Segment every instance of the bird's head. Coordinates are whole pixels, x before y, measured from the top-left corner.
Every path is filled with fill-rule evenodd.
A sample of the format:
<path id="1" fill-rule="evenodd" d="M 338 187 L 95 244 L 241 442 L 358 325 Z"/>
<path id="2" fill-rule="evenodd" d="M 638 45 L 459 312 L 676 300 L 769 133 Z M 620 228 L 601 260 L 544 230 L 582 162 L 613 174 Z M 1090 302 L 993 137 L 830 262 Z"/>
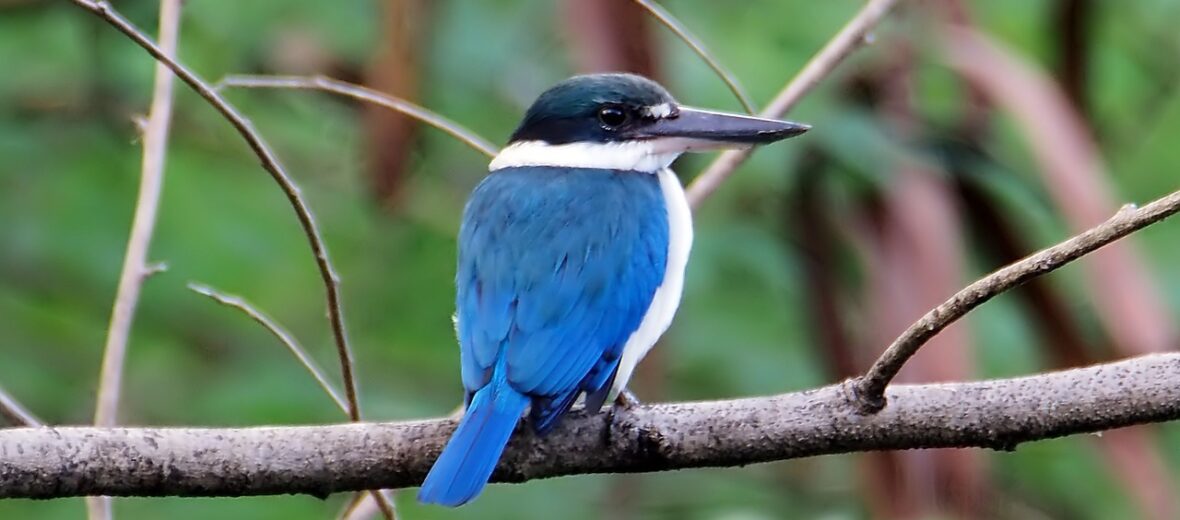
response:
<path id="1" fill-rule="evenodd" d="M 637 75 L 613 73 L 576 76 L 557 84 L 541 94 L 529 109 L 505 148 L 491 163 L 491 170 L 516 166 L 552 166 L 635 170 L 653 172 L 667 167 L 676 157 L 685 152 L 748 147 L 772 142 L 801 134 L 809 129 L 808 125 L 681 106 L 660 84 Z"/>

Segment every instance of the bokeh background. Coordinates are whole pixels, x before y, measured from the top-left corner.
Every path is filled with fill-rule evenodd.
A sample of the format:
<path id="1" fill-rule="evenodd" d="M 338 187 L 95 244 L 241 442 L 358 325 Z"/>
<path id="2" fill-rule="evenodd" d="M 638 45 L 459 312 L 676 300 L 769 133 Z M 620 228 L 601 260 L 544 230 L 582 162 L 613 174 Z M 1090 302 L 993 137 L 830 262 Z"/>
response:
<path id="1" fill-rule="evenodd" d="M 645 400 L 712 399 L 784 392 L 830 383 L 861 371 L 913 319 L 977 276 L 1106 218 L 1124 202 L 1145 202 L 1177 188 L 1180 163 L 1180 2 L 1067 0 L 905 1 L 873 39 L 789 115 L 816 126 L 807 136 L 761 150 L 699 211 L 684 303 L 676 321 L 634 384 Z M 50 424 L 90 423 L 102 349 L 138 184 L 140 149 L 134 118 L 147 110 L 153 64 L 145 53 L 96 18 L 65 1 L 0 0 L 0 384 Z M 343 417 L 297 362 L 256 323 L 185 288 L 193 280 L 245 297 L 292 330 L 334 377 L 338 373 L 319 280 L 308 246 L 285 199 L 232 129 L 201 100 L 178 83 L 162 208 L 150 258 L 169 267 L 146 283 L 132 335 L 120 419 L 124 424 L 232 426 L 339 422 Z M 680 41 L 629 1 L 198 1 L 184 4 L 179 57 L 210 81 L 232 73 L 325 74 L 407 97 L 501 144 L 530 100 L 548 85 L 578 71 L 633 70 L 658 78 L 684 103 L 730 110 L 742 108 L 716 76 Z M 455 511 L 418 506 L 407 491 L 397 501 L 402 518 L 663 518 L 736 519 L 805 518 L 1180 518 L 1180 427 L 1161 425 L 1021 445 L 1014 453 L 954 450 L 821 457 L 746 467 L 640 475 L 571 477 L 489 488 L 475 504 Z M 340 273 L 366 419 L 396 421 L 451 412 L 461 398 L 451 322 L 455 236 L 464 197 L 486 172 L 487 159 L 442 133 L 385 110 L 314 92 L 253 90 L 228 93 L 274 146 L 316 211 Z M 990 302 L 928 345 L 903 374 L 908 382 L 1013 376 L 1175 348 L 1180 292 L 1180 224 L 1166 221 L 1094 257 Z M 764 104 L 861 5 L 857 2 L 668 0 L 665 4 L 741 80 L 753 99 Z M 322 501 L 305 497 L 117 500 L 117 518 L 328 518 L 338 513 L 347 496 Z M 82 499 L 0 502 L 0 518 L 80 518 Z M 115 3 L 136 23 L 154 33 L 157 3 L 133 0 Z M 683 158 L 676 167 L 687 182 L 707 164 L 708 156 Z M 980 35 L 997 46 L 969 46 L 950 26 Z"/>

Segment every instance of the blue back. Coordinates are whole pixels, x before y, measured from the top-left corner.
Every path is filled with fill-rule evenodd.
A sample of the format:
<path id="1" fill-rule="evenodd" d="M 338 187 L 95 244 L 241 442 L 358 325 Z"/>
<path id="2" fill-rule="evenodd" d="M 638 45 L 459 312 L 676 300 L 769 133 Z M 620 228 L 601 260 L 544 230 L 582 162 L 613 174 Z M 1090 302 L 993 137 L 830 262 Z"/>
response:
<path id="1" fill-rule="evenodd" d="M 461 349 L 462 380 L 469 397 L 489 382 L 499 359 L 510 387 L 532 398 L 533 427 L 543 433 L 565 412 L 581 392 L 604 396 L 616 369 L 625 342 L 640 323 L 664 277 L 669 243 L 667 213 L 657 175 L 643 172 L 560 167 L 516 167 L 493 171 L 474 191 L 466 207 L 460 232 L 457 278 L 457 326 Z"/>

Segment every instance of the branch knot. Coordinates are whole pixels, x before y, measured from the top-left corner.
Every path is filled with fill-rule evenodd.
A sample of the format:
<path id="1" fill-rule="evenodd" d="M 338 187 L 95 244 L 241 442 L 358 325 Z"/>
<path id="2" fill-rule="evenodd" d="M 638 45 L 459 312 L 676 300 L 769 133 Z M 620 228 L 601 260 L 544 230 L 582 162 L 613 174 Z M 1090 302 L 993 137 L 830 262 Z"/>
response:
<path id="1" fill-rule="evenodd" d="M 861 415 L 874 415 L 884 409 L 888 402 L 883 391 L 878 391 L 872 379 L 863 376 L 846 380 L 843 386 L 847 389 L 849 404 L 855 407 L 857 413 Z"/>

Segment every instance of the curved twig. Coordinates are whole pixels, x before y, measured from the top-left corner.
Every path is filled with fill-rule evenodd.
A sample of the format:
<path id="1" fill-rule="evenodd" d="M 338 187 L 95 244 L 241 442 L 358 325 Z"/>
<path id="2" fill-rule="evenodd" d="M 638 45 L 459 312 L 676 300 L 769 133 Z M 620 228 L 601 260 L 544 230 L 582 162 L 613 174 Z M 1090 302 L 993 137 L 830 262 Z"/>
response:
<path id="1" fill-rule="evenodd" d="M 1116 240 L 1180 212 L 1180 190 L 1139 208 L 1129 203 L 1107 221 L 1063 242 L 1028 256 L 993 273 L 971 284 L 926 314 L 902 333 L 874 363 L 865 375 L 855 380 L 858 409 L 865 413 L 875 413 L 885 407 L 884 392 L 886 387 L 910 357 L 931 338 L 970 311 L 997 295 L 1022 284 L 1033 278 L 1055 270 Z"/>
<path id="2" fill-rule="evenodd" d="M 876 415 L 859 415 L 844 384 L 775 396 L 721 401 L 647 405 L 589 415 L 576 410 L 544 438 L 539 438 L 523 427 L 510 443 L 493 478 L 500 482 L 519 482 L 562 475 L 656 471 L 697 467 L 727 467 L 826 454 L 879 450 L 948 447 L 980 447 L 1011 451 L 1023 442 L 1180 418 L 1180 353 L 1145 356 L 1108 364 L 1019 378 L 967 383 L 891 386 L 889 392 L 894 404 Z M 455 418 L 412 422 L 346 424 L 325 426 L 206 429 L 194 428 L 48 428 L 0 430 L 0 498 L 46 498 L 89 494 L 219 496 L 303 493 L 319 496 L 350 490 L 418 486 L 454 429 Z"/>
<path id="3" fill-rule="evenodd" d="M 353 371 L 352 354 L 347 339 L 339 290 L 339 278 L 330 260 L 329 255 L 313 215 L 301 195 L 300 191 L 264 140 L 253 128 L 250 122 L 243 116 L 216 91 L 192 71 L 169 56 L 156 44 L 104 0 L 71 0 L 77 5 L 100 17 L 132 40 L 160 62 L 164 64 L 227 119 L 259 158 L 264 168 L 281 188 L 295 212 L 312 249 L 325 287 L 329 320 L 340 360 L 350 419 L 358 422 L 361 417 Z"/>
<path id="4" fill-rule="evenodd" d="M 492 158 L 498 153 L 498 149 L 494 144 L 459 124 L 434 112 L 408 101 L 362 86 L 322 76 L 229 75 L 216 84 L 214 88 L 219 90 L 225 87 L 252 88 L 276 88 L 316 90 L 337 94 L 385 107 L 411 117 L 441 130 L 479 152 Z"/>
<path id="5" fill-rule="evenodd" d="M 261 325 L 284 345 L 308 371 L 330 398 L 345 415 L 349 416 L 349 405 L 331 384 L 322 370 L 299 344 L 291 334 L 266 314 L 256 308 L 243 298 L 219 292 L 209 286 L 189 282 L 188 288 L 221 304 L 241 311 Z M 396 515 L 391 494 L 385 490 L 373 490 L 366 494 L 374 500 L 375 507 L 386 519 L 395 520 Z M 365 494 L 358 494 L 357 503 L 365 502 L 362 498 Z"/>
<path id="6" fill-rule="evenodd" d="M 222 293 L 206 285 L 195 283 L 189 283 L 188 288 L 192 291 L 207 297 L 222 305 L 238 309 L 256 322 L 261 325 L 284 345 L 310 373 L 324 391 L 346 416 L 349 414 L 349 405 L 340 395 L 328 380 L 322 370 L 289 332 L 267 315 L 254 307 L 247 301 L 239 296 Z"/>
<path id="7" fill-rule="evenodd" d="M 668 11 L 658 4 L 649 0 L 633 0 L 642 7 L 692 49 L 717 75 L 726 85 L 734 95 L 747 113 L 752 114 L 756 112 L 756 108 L 734 75 L 722 66 L 712 55 L 700 40 L 690 33 L 687 28 Z"/>
<path id="8" fill-rule="evenodd" d="M 772 101 L 759 115 L 763 117 L 774 118 L 781 117 L 823 79 L 827 77 L 846 57 L 863 44 L 868 34 L 886 15 L 899 0 L 870 0 L 804 67 L 776 96 Z M 688 186 L 686 194 L 691 207 L 696 208 L 718 188 L 752 153 L 752 149 L 723 152 Z"/>

